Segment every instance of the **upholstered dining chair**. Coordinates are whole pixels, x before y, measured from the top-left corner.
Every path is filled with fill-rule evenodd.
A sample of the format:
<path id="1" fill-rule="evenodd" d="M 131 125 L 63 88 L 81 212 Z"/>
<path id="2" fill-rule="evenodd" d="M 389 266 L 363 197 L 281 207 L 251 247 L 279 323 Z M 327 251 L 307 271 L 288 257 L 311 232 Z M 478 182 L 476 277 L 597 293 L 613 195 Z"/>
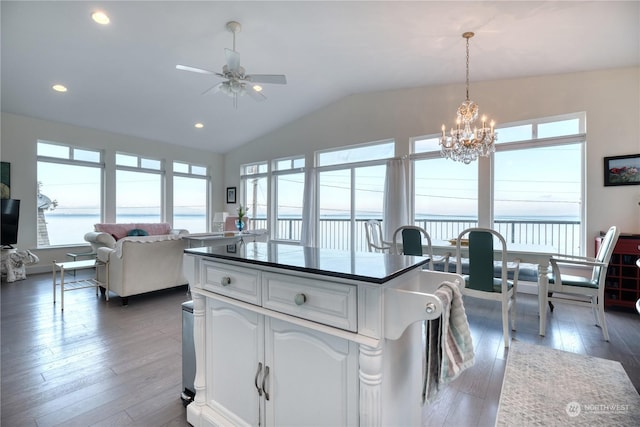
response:
<path id="1" fill-rule="evenodd" d="M 434 265 L 438 265 L 438 270 L 442 269 L 442 271 L 448 272 L 449 259 L 451 254 L 449 253 L 442 256 L 434 256 L 433 252 L 431 239 L 426 230 L 417 226 L 408 225 L 402 226 L 395 230 L 392 242 L 392 252 L 406 255 L 421 256 L 425 254 L 424 248 L 426 248 L 426 253 L 430 260 L 428 265 L 430 270 L 434 270 Z M 403 238 L 400 243 L 399 237 Z"/>
<path id="2" fill-rule="evenodd" d="M 555 255 L 550 258 L 552 272 L 548 274 L 548 288 L 547 299 L 549 303 L 558 302 L 584 306 L 592 308 L 596 324 L 601 327 L 605 341 L 609 341 L 609 336 L 606 324 L 604 310 L 604 288 L 609 263 L 620 233 L 616 226 L 611 226 L 605 235 L 595 258 L 576 256 L 565 256 Z M 573 267 L 585 267 L 591 270 L 591 277 L 586 277 L 567 274 L 561 271 Z"/>
<path id="3" fill-rule="evenodd" d="M 507 251 L 505 238 L 498 232 L 491 229 L 475 227 L 461 231 L 456 241 L 456 272 L 463 275 L 465 282 L 463 294 L 471 297 L 501 302 L 503 336 L 506 349 L 510 346 L 509 316 L 511 312 L 511 329 L 515 331 L 515 311 L 519 265 L 519 259 L 512 262 L 507 262 Z M 469 274 L 462 274 L 462 248 L 468 245 Z M 494 250 L 494 241 L 498 243 L 497 252 L 499 254 L 497 262 Z M 499 266 L 500 277 L 496 277 L 495 266 Z M 513 280 L 508 278 L 511 271 L 513 272 Z"/>
<path id="4" fill-rule="evenodd" d="M 369 220 L 364 223 L 367 242 L 369 252 L 391 252 L 391 246 L 389 242 L 383 240 L 382 227 L 380 221 L 376 220 Z"/>

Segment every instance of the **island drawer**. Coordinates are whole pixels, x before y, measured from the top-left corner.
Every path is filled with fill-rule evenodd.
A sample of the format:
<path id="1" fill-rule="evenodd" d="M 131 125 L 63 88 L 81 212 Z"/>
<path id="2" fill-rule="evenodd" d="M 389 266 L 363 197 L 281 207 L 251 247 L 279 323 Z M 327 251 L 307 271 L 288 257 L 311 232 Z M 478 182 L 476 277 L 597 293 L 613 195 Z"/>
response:
<path id="1" fill-rule="evenodd" d="M 260 304 L 261 294 L 261 290 L 259 284 L 259 273 L 255 270 L 215 263 L 207 261 L 203 261 L 201 274 L 203 287 L 206 290 L 247 302 L 258 305 Z"/>
<path id="2" fill-rule="evenodd" d="M 301 277 L 284 275 L 273 273 L 263 273 L 262 279 L 263 295 L 263 307 L 276 311 L 350 331 L 357 331 L 357 286 L 315 280 Z"/>

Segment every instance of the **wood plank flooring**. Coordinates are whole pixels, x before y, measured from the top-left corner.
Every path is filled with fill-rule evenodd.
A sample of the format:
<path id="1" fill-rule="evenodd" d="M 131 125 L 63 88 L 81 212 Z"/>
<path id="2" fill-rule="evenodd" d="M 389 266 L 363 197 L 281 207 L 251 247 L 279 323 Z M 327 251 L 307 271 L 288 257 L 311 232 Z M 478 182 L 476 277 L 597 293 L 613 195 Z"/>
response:
<path id="1" fill-rule="evenodd" d="M 1 426 L 188 426 L 179 394 L 182 390 L 181 367 L 181 303 L 190 299 L 184 287 L 129 298 L 129 307 L 122 307 L 120 298 L 114 295 L 108 302 L 89 288 L 65 293 L 65 312 L 52 303 L 51 274 L 30 275 L 27 280 L 1 284 Z M 503 347 L 499 304 L 468 298 L 465 303 L 476 350 L 476 364 L 442 391 L 436 401 L 424 408 L 424 426 L 494 426 L 507 353 Z M 519 295 L 515 339 L 559 349 L 620 361 L 637 389 L 640 389 L 640 315 L 631 311 L 607 310 L 607 319 L 612 342 L 604 342 L 599 328 L 593 326 L 591 312 L 583 308 L 557 304 L 554 313 L 549 316 L 547 337 L 538 337 L 537 298 L 530 295 Z M 78 275 L 91 275 L 91 271 L 79 271 Z"/>

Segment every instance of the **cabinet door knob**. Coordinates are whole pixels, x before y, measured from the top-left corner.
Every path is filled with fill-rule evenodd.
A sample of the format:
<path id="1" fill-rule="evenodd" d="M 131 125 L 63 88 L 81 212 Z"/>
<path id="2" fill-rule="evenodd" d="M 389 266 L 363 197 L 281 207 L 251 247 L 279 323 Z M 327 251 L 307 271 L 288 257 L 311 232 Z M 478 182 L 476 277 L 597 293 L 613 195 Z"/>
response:
<path id="1" fill-rule="evenodd" d="M 436 309 L 436 307 L 434 303 L 430 302 L 428 304 L 427 302 L 425 309 L 426 313 L 430 313 L 429 314 L 433 313 Z"/>
<path id="2" fill-rule="evenodd" d="M 223 276 L 225 277 L 222 277 L 221 282 L 222 286 L 227 286 L 231 284 L 231 278 L 227 276 Z"/>
<path id="3" fill-rule="evenodd" d="M 306 295 L 302 293 L 300 293 L 295 295 L 295 299 L 294 300 L 296 305 L 303 305 L 306 301 Z"/>

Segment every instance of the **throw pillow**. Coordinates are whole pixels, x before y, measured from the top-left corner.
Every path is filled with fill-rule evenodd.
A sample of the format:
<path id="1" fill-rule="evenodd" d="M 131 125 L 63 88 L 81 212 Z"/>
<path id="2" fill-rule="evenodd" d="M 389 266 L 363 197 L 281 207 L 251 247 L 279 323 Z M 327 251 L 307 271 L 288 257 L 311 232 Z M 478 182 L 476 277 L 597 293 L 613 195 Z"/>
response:
<path id="1" fill-rule="evenodd" d="M 137 228 L 128 231 L 127 236 L 148 236 L 149 234 L 148 232 L 142 229 Z"/>

